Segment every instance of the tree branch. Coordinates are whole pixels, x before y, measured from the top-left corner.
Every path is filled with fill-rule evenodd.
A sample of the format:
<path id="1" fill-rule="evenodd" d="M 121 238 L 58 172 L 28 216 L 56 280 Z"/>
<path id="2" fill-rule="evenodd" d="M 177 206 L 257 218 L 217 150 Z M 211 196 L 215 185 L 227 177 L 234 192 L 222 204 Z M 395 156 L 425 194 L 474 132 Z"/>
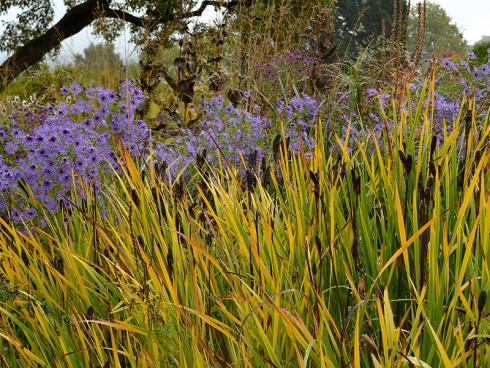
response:
<path id="1" fill-rule="evenodd" d="M 200 16 L 208 6 L 214 6 L 223 7 L 227 9 L 230 9 L 238 5 L 238 1 L 230 1 L 226 2 L 222 0 L 204 0 L 198 9 L 182 14 L 182 18 L 189 18 L 193 17 Z"/>
<path id="2" fill-rule="evenodd" d="M 104 17 L 111 18 L 119 19 L 130 23 L 136 26 L 140 27 L 144 27 L 146 25 L 145 24 L 142 18 L 137 17 L 129 13 L 122 10 L 114 9 L 107 9 L 103 15 Z"/>

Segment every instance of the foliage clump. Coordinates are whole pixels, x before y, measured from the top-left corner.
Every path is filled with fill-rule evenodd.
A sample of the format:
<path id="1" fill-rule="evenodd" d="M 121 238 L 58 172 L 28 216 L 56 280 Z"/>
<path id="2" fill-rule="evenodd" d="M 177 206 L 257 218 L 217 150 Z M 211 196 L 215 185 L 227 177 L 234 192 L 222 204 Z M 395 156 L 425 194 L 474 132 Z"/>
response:
<path id="1" fill-rule="evenodd" d="M 245 15 L 202 33 L 188 29 L 185 21 L 167 56 L 173 66 L 166 71 L 150 59 L 162 56 L 157 48 L 141 66 L 141 79 L 121 82 L 115 75 L 94 88 L 85 67 L 66 72 L 66 84 L 58 69 L 50 79 L 31 82 L 44 87 L 42 95 L 5 98 L 0 121 L 0 366 L 146 367 L 151 366 L 255 366 L 294 367 L 490 366 L 489 315 L 490 175 L 490 62 L 479 63 L 475 53 L 441 55 L 423 63 L 421 55 L 407 56 L 404 31 L 396 23 L 389 43 L 378 50 L 362 49 L 357 60 L 333 63 L 329 8 L 283 0 L 244 9 Z M 165 79 L 175 97 L 155 96 L 160 78 Z M 160 108 L 153 123 L 144 107 L 150 100 Z M 210 61 L 200 52 L 211 44 L 215 53 Z M 153 11 L 163 13 L 164 2 L 155 2 Z M 156 41 L 170 38 L 164 29 Z M 404 8 L 400 5 L 395 13 L 398 21 Z M 291 27 L 284 33 L 284 21 Z"/>
<path id="2" fill-rule="evenodd" d="M 489 62 L 490 58 L 490 40 L 488 41 L 480 41 L 473 45 L 472 50 L 475 55 L 477 60 L 479 64 L 484 64 Z"/>

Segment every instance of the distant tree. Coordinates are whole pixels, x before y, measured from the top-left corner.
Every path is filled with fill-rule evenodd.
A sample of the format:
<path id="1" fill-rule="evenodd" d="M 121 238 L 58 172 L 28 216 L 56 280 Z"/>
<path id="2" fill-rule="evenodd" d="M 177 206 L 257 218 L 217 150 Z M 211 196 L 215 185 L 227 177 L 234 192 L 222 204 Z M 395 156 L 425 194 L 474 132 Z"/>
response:
<path id="1" fill-rule="evenodd" d="M 338 0 L 335 7 L 336 13 L 335 23 L 336 29 L 336 35 L 342 49 L 348 48 L 353 51 L 365 46 L 374 39 L 379 38 L 384 27 L 386 37 L 390 36 L 394 24 L 393 13 L 397 17 L 403 18 L 406 12 L 407 4 L 406 0 L 372 0 L 368 1 L 362 0 Z M 395 19 L 399 27 L 401 24 L 400 19 Z"/>
<path id="2" fill-rule="evenodd" d="M 480 40 L 473 45 L 472 50 L 476 56 L 478 63 L 481 64 L 487 63 L 490 59 L 490 52 L 489 54 L 490 46 L 490 36 L 483 36 Z"/>
<path id="3" fill-rule="evenodd" d="M 488 35 L 483 35 L 479 41 L 477 41 L 477 43 L 482 42 L 490 42 L 490 36 Z"/>
<path id="4" fill-rule="evenodd" d="M 450 51 L 458 53 L 464 53 L 468 48 L 467 43 L 458 27 L 448 15 L 443 7 L 434 3 L 426 2 L 426 31 L 423 40 L 423 52 L 430 54 L 437 52 Z M 408 31 L 408 46 L 409 50 L 413 50 L 416 45 L 417 39 L 417 33 L 419 18 L 417 15 L 416 7 L 412 7 L 409 20 Z"/>
<path id="5" fill-rule="evenodd" d="M 88 47 L 83 50 L 83 54 L 76 54 L 74 58 L 75 64 L 85 66 L 90 68 L 105 67 L 112 68 L 120 66 L 122 63 L 120 56 L 115 52 L 115 48 L 114 44 L 110 43 L 105 43 L 95 44 L 91 43 Z"/>

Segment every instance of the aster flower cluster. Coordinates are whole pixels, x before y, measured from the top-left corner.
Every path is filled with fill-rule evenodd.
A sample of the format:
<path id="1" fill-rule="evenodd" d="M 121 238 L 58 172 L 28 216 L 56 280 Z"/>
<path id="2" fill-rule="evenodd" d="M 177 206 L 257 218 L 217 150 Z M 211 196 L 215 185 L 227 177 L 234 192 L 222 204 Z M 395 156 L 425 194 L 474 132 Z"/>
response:
<path id="1" fill-rule="evenodd" d="M 34 220 L 37 216 L 36 210 L 26 205 L 27 201 L 20 198 L 27 192 L 26 188 L 30 187 L 34 199 L 42 204 L 51 213 L 59 211 L 61 207 L 70 207 L 70 203 L 66 199 L 73 188 L 78 188 L 80 183 L 86 183 L 98 189 L 104 176 L 111 172 L 111 167 L 116 165 L 116 150 L 118 145 L 122 144 L 135 155 L 147 154 L 151 142 L 150 131 L 144 122 L 136 120 L 135 109 L 144 99 L 143 93 L 131 82 L 123 82 L 118 92 L 100 87 L 84 89 L 77 83 L 61 89 L 62 95 L 66 96 L 64 102 L 41 109 L 42 113 L 34 115 L 38 120 L 27 126 L 23 116 L 16 114 L 10 115 L 11 121 L 5 126 L 0 128 L 0 134 L 2 138 L 0 164 L 0 191 L 2 199 L 0 203 L 0 212 L 5 213 L 8 209 L 13 219 L 17 221 Z M 6 205 L 14 195 L 15 208 L 6 209 Z"/>
<path id="2" fill-rule="evenodd" d="M 297 48 L 297 49 L 279 53 L 272 58 L 270 62 L 259 66 L 262 73 L 262 77 L 268 80 L 280 76 L 284 73 L 291 75 L 293 74 L 302 77 L 311 77 L 315 71 L 315 67 L 320 62 L 320 57 L 310 50 L 309 50 L 307 46 Z"/>
<path id="3" fill-rule="evenodd" d="M 473 62 L 476 57 L 470 52 L 466 58 L 457 62 L 450 59 L 441 60 L 441 68 L 435 83 L 434 95 L 423 102 L 425 106 L 429 105 L 430 111 L 434 113 L 432 129 L 437 142 L 441 144 L 444 138 L 444 132 L 448 133 L 452 131 L 454 122 L 461 112 L 461 96 L 464 95 L 469 98 L 475 98 L 476 106 L 475 110 L 477 121 L 483 121 L 490 106 L 490 51 L 487 63 L 480 65 Z M 343 115 L 344 124 L 340 127 L 339 136 L 344 143 L 349 141 L 348 150 L 353 150 L 359 141 L 367 144 L 367 149 L 371 150 L 374 139 L 379 143 L 386 130 L 391 131 L 393 127 L 393 121 L 387 120 L 380 115 L 378 108 L 380 104 L 384 107 L 389 109 L 388 101 L 394 96 L 371 86 L 366 91 L 366 106 L 371 106 L 366 113 L 362 115 L 355 111 Z M 419 99 L 424 83 L 423 76 L 413 81 L 410 87 L 412 95 L 411 100 L 406 102 L 414 109 Z M 340 95 L 339 101 L 342 106 L 348 103 L 349 94 Z M 475 132 L 475 137 L 479 136 L 479 131 L 484 125 L 480 125 Z M 463 147 L 464 142 L 461 138 L 458 142 L 458 146 Z M 408 107 L 404 106 L 405 112 L 408 112 Z"/>
<path id="4" fill-rule="evenodd" d="M 136 119 L 136 109 L 145 98 L 133 82 L 123 82 L 118 91 L 99 87 L 83 89 L 78 82 L 61 88 L 63 101 L 53 106 L 42 106 L 33 111 L 11 114 L 9 123 L 0 128 L 1 143 L 0 170 L 0 212 L 9 214 L 17 222 L 32 220 L 44 221 L 27 199 L 30 195 L 48 211 L 54 214 L 63 208 L 70 208 L 69 194 L 86 183 L 98 191 L 104 179 L 110 177 L 113 167 L 117 167 L 117 146 L 123 144 L 134 156 L 147 158 L 152 144 L 151 131 L 143 121 Z M 181 129 L 173 144 L 153 143 L 153 155 L 155 163 L 162 164 L 172 179 L 187 165 L 195 162 L 199 155 L 204 156 L 209 164 L 215 165 L 219 162 L 239 168 L 244 173 L 243 160 L 247 161 L 247 167 L 251 168 L 268 157 L 272 140 L 280 131 L 280 120 L 284 125 L 290 151 L 311 153 L 314 145 L 312 130 L 319 107 L 318 101 L 304 94 L 287 100 L 278 100 L 276 110 L 280 117 L 274 125 L 270 118 L 260 114 L 258 106 L 253 104 L 253 111 L 233 106 L 221 96 L 215 96 L 203 103 L 203 116 L 200 125 L 193 129 Z M 79 189 L 79 195 L 83 197 L 83 191 Z"/>
<path id="5" fill-rule="evenodd" d="M 319 110 L 319 101 L 318 101 L 304 93 L 300 96 L 296 96 L 292 98 L 287 102 L 281 99 L 277 100 L 276 107 L 277 111 L 283 116 L 286 130 L 285 134 L 287 139 L 289 139 L 289 149 L 294 153 L 305 152 L 308 156 L 313 151 L 315 142 L 312 130 Z"/>
<path id="6" fill-rule="evenodd" d="M 443 126 L 446 125 L 446 130 L 451 131 L 453 123 L 459 114 L 461 109 L 461 96 L 463 95 L 469 98 L 475 98 L 476 106 L 476 111 L 479 112 L 479 118 L 483 119 L 489 106 L 490 82 L 490 52 L 488 62 L 478 66 L 474 61 L 476 57 L 473 52 L 469 52 L 466 58 L 458 61 L 446 58 L 441 60 L 442 69 L 438 79 L 435 80 L 436 88 L 434 95 L 433 105 L 435 129 L 442 130 Z M 423 85 L 423 81 L 415 81 L 410 88 L 417 98 L 420 91 Z M 432 101 L 425 101 L 426 104 L 432 104 Z"/>
<path id="7" fill-rule="evenodd" d="M 455 96 L 448 93 L 447 97 L 454 99 L 458 97 L 461 88 L 463 88 L 465 96 L 475 96 L 478 103 L 483 102 L 488 100 L 488 94 L 490 90 L 490 51 L 487 50 L 488 58 L 486 63 L 480 65 L 475 62 L 476 57 L 473 52 L 469 52 L 467 58 L 458 62 L 448 59 L 443 59 L 441 63 L 443 68 L 447 72 L 442 76 L 446 79 L 457 81 L 459 88 L 452 89 L 453 93 Z"/>
<path id="8" fill-rule="evenodd" d="M 154 162 L 164 168 L 169 178 L 175 178 L 182 170 L 203 156 L 210 165 L 225 164 L 240 168 L 241 173 L 247 175 L 249 169 L 270 157 L 272 142 L 283 126 L 289 150 L 294 153 L 312 154 L 314 147 L 314 128 L 320 108 L 319 101 L 304 93 L 290 98 L 278 99 L 272 113 L 266 115 L 252 100 L 250 93 L 243 93 L 251 110 L 230 104 L 221 96 L 215 96 L 202 103 L 203 116 L 197 128 L 181 129 L 172 143 L 153 142 L 150 128 L 136 117 L 136 109 L 144 100 L 144 94 L 131 82 L 122 82 L 117 91 L 100 87 L 84 89 L 78 82 L 61 88 L 63 101 L 55 105 L 24 106 L 8 116 L 9 122 L 0 128 L 0 215 L 8 212 L 15 221 L 43 220 L 27 199 L 30 195 L 47 210 L 53 213 L 70 206 L 69 193 L 84 183 L 98 190 L 105 178 L 110 176 L 117 164 L 118 145 L 124 145 L 134 156 L 146 158 L 152 150 Z M 450 59 L 442 61 L 443 70 L 433 100 L 426 100 L 426 104 L 434 104 L 434 133 L 440 142 L 443 138 L 442 131 L 450 132 L 454 121 L 460 112 L 461 93 L 475 97 L 479 114 L 485 114 L 489 106 L 490 76 L 489 63 L 481 65 L 471 64 L 471 53 L 468 59 L 457 63 Z M 344 124 L 337 125 L 339 136 L 351 150 L 361 141 L 375 139 L 379 142 L 387 130 L 393 130 L 393 121 L 380 116 L 376 108 L 380 104 L 389 108 L 390 94 L 370 86 L 366 91 L 367 110 L 343 114 Z M 413 101 L 407 102 L 414 105 L 418 99 L 423 82 L 416 79 L 412 85 Z M 305 55 L 291 53 L 286 58 L 313 66 L 315 60 L 304 60 Z M 349 92 L 339 92 L 337 103 L 342 107 L 350 106 Z M 445 90 L 448 80 L 459 87 L 459 93 L 452 87 Z"/>
<path id="9" fill-rule="evenodd" d="M 254 154 L 259 161 L 266 155 L 268 139 L 272 125 L 270 120 L 256 113 L 252 113 L 246 110 L 226 102 L 222 96 L 214 96 L 208 101 L 203 102 L 204 117 L 199 127 L 195 129 L 182 129 L 176 139 L 174 144 L 170 145 L 156 144 L 154 151 L 156 158 L 165 162 L 169 167 L 170 174 L 173 178 L 183 167 L 196 160 L 197 155 L 206 153 L 206 160 L 211 164 L 216 164 L 222 154 L 228 163 L 235 166 L 240 166 L 242 159 Z"/>
<path id="10" fill-rule="evenodd" d="M 458 61 L 446 58 L 441 60 L 442 69 L 438 79 L 435 80 L 436 86 L 433 103 L 435 128 L 441 128 L 445 124 L 447 129 L 451 130 L 452 124 L 460 112 L 461 108 L 461 96 L 463 95 L 469 98 L 474 97 L 476 102 L 476 111 L 480 112 L 479 119 L 484 117 L 489 106 L 490 96 L 490 51 L 489 49 L 487 63 L 480 65 L 473 62 L 476 58 L 473 52 L 469 52 L 466 58 Z M 418 98 L 420 91 L 424 84 L 421 80 L 415 80 L 411 86 L 411 90 L 414 95 L 415 100 Z M 379 118 L 375 118 L 373 114 L 373 121 L 379 122 Z M 425 101 L 426 104 L 432 104 L 432 101 Z"/>
<path id="11" fill-rule="evenodd" d="M 258 111 L 250 112 L 240 107 L 236 107 L 226 102 L 222 96 L 215 96 L 203 103 L 204 111 L 203 121 L 198 129 L 191 130 L 183 129 L 173 145 L 156 144 L 154 151 L 157 160 L 164 161 L 170 173 L 171 177 L 175 177 L 182 168 L 195 161 L 197 156 L 206 152 L 206 160 L 211 164 L 216 164 L 222 154 L 226 160 L 222 163 L 242 168 L 242 159 L 246 160 L 248 164 L 261 162 L 271 152 L 271 143 L 281 129 L 280 120 L 284 124 L 286 138 L 289 143 L 289 150 L 294 153 L 305 152 L 308 156 L 312 152 L 314 145 L 313 127 L 319 108 L 319 101 L 305 94 L 286 100 L 278 99 L 275 110 L 280 115 L 280 119 L 274 123 L 271 119 L 260 115 Z"/>

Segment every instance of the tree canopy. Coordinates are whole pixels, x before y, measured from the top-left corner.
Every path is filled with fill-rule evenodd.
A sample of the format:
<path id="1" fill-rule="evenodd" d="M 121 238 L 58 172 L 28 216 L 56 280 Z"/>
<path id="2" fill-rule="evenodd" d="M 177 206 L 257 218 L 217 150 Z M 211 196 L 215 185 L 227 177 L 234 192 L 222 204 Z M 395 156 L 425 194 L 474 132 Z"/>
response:
<path id="1" fill-rule="evenodd" d="M 463 52 L 467 50 L 467 43 L 458 27 L 448 15 L 443 7 L 434 3 L 426 2 L 426 30 L 423 41 L 423 51 L 429 54 L 436 52 L 448 51 L 459 52 Z M 408 43 L 409 49 L 413 49 L 417 41 L 417 31 L 419 19 L 417 15 L 416 7 L 412 7 L 410 17 L 408 31 Z"/>
<path id="2" fill-rule="evenodd" d="M 338 41 L 343 49 L 348 48 L 354 51 L 365 46 L 374 39 L 380 36 L 384 27 L 386 37 L 390 36 L 392 29 L 394 23 L 399 22 L 398 18 L 403 19 L 407 5 L 405 0 L 372 0 L 368 1 L 362 0 L 338 0 L 336 3 L 336 15 L 335 22 Z"/>
<path id="3" fill-rule="evenodd" d="M 474 53 L 477 59 L 479 64 L 483 64 L 488 62 L 490 59 L 490 36 L 483 36 L 480 40 L 473 45 L 472 50 Z"/>
<path id="4" fill-rule="evenodd" d="M 109 67 L 114 67 L 120 65 L 122 62 L 119 54 L 115 53 L 115 47 L 113 43 L 102 43 L 96 44 L 92 43 L 83 50 L 83 54 L 76 54 L 74 58 L 75 64 L 84 66 L 90 68 L 94 68 L 102 66 Z"/>

